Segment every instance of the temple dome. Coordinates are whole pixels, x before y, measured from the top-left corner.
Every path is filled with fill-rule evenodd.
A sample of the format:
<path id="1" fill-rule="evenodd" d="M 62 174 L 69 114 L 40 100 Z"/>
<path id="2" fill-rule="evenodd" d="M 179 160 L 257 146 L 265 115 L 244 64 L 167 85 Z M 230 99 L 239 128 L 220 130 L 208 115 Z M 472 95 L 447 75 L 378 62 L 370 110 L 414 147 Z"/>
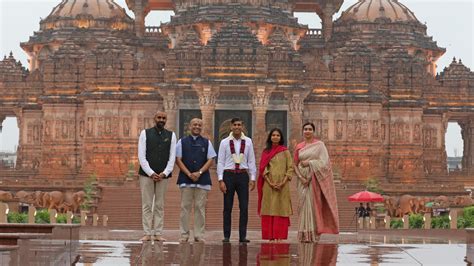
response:
<path id="1" fill-rule="evenodd" d="M 101 28 L 118 30 L 133 29 L 133 20 L 128 16 L 123 8 L 112 0 L 64 0 L 54 8 L 47 18 L 41 21 L 41 29 L 43 30 L 63 28 Z"/>
<path id="2" fill-rule="evenodd" d="M 410 10 L 404 5 L 397 0 L 359 0 L 359 2 L 353 5 L 343 12 L 341 16 L 340 20 L 345 21 L 351 20 L 369 22 L 374 22 L 380 19 L 387 19 L 393 22 L 419 22 L 414 13 Z"/>

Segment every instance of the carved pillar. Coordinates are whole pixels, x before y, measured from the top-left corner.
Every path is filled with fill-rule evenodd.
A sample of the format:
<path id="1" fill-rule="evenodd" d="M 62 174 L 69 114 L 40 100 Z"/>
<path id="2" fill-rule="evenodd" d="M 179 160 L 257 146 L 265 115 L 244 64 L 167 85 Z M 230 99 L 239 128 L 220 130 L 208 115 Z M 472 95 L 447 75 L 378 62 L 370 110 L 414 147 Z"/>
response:
<path id="1" fill-rule="evenodd" d="M 4 115 L 0 115 L 0 133 L 2 133 L 3 123 L 4 119 L 5 121 L 6 116 Z"/>
<path id="2" fill-rule="evenodd" d="M 134 0 L 133 13 L 134 11 L 135 19 L 135 28 L 136 36 L 141 38 L 144 37 L 145 31 L 145 18 L 147 14 L 146 8 L 148 4 L 148 0 Z"/>
<path id="3" fill-rule="evenodd" d="M 164 89 L 160 90 L 160 92 L 161 97 L 162 95 L 163 101 L 163 106 L 164 112 L 168 113 L 167 114 L 167 118 L 166 127 L 167 129 L 175 132 L 177 128 L 177 119 L 178 105 L 178 101 L 179 97 L 174 89 Z"/>
<path id="4" fill-rule="evenodd" d="M 176 47 L 179 35 L 178 33 L 170 33 L 169 32 L 168 37 L 170 40 L 170 47 L 168 48 L 173 49 Z"/>
<path id="5" fill-rule="evenodd" d="M 195 88 L 199 97 L 200 108 L 202 116 L 203 124 L 203 128 L 202 135 L 209 139 L 213 142 L 214 122 L 214 117 L 216 100 L 219 94 L 219 87 L 212 87 L 208 85 L 203 85 L 201 86 L 196 86 Z"/>
<path id="6" fill-rule="evenodd" d="M 459 124 L 461 128 L 461 133 L 463 141 L 463 148 L 462 169 L 464 170 L 468 170 L 468 171 L 472 168 L 473 162 L 472 163 L 473 158 L 472 154 L 473 146 L 472 148 L 473 132 L 473 127 L 469 121 L 465 121 L 467 122 L 460 122 Z"/>
<path id="7" fill-rule="evenodd" d="M 24 143 L 24 139 L 23 137 L 26 131 L 26 128 L 24 128 L 23 117 L 23 109 L 19 108 L 13 110 L 17 119 L 17 124 L 19 131 L 19 137 L 17 151 L 16 149 L 17 157 L 15 167 L 16 169 L 20 169 L 23 168 L 23 159 L 25 156 L 23 148 Z"/>
<path id="8" fill-rule="evenodd" d="M 252 112 L 255 127 L 254 128 L 252 137 L 254 145 L 257 160 L 258 162 L 261 152 L 265 146 L 266 136 L 267 138 L 266 125 L 266 112 L 268 108 L 269 100 L 271 93 L 274 89 L 274 86 L 256 86 L 250 89 L 250 91 L 252 98 L 253 114 Z"/>
<path id="9" fill-rule="evenodd" d="M 462 129 L 462 135 L 464 143 L 463 159 L 463 163 L 462 167 L 471 173 L 474 169 L 474 158 L 473 154 L 474 148 L 474 119 L 470 119 L 469 121 L 461 125 Z"/>
<path id="10" fill-rule="evenodd" d="M 289 95 L 289 121 L 290 135 L 288 138 L 288 146 L 292 151 L 300 139 L 301 141 L 302 130 L 301 128 L 303 123 L 302 120 L 303 116 L 304 100 L 304 96 L 300 93 L 294 93 Z"/>
<path id="11" fill-rule="evenodd" d="M 322 19 L 323 35 L 325 39 L 325 41 L 327 41 L 331 38 L 333 27 L 333 15 L 335 12 L 332 4 L 329 3 L 324 7 L 323 12 L 321 19 Z"/>

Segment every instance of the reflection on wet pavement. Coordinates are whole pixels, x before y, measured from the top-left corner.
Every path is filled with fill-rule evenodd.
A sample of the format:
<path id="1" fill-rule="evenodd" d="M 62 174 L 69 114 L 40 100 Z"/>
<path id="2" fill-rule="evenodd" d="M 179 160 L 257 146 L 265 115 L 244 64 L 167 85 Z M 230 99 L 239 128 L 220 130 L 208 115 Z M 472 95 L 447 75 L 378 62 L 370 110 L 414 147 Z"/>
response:
<path id="1" fill-rule="evenodd" d="M 241 245 L 237 243 L 226 244 L 214 243 L 210 244 L 196 243 L 188 243 L 182 244 L 170 242 L 160 243 L 145 243 L 112 241 L 108 242 L 102 241 L 86 241 L 81 243 L 78 252 L 81 256 L 78 265 L 118 265 L 233 265 L 465 265 L 466 244 L 403 244 L 399 243 L 389 244 L 295 244 L 283 243 L 279 244 L 267 243 L 255 243 Z"/>
<path id="2" fill-rule="evenodd" d="M 0 265 L 110 265 L 114 266 L 127 265 L 279 265 L 470 265 L 464 261 L 469 255 L 470 245 L 459 240 L 437 238 L 403 237 L 392 235 L 351 234 L 342 234 L 338 236 L 323 236 L 318 244 L 282 243 L 271 243 L 255 240 L 248 244 L 239 244 L 236 240 L 224 245 L 216 239 L 205 243 L 198 242 L 182 243 L 170 241 L 164 242 L 150 242 L 142 243 L 137 241 L 105 240 L 59 241 L 55 240 L 24 240 L 16 247 L 0 247 Z"/>

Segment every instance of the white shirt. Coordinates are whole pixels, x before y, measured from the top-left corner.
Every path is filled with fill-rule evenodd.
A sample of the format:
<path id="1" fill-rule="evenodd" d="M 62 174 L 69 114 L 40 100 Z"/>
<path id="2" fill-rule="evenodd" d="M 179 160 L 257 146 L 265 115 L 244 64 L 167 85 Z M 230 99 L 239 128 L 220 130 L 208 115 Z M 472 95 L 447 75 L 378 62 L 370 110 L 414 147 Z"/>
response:
<path id="1" fill-rule="evenodd" d="M 240 155 L 241 139 L 236 139 L 231 135 L 221 141 L 218 154 L 217 173 L 219 181 L 223 179 L 224 170 L 235 170 L 235 165 L 230 148 L 230 140 L 233 139 L 234 140 L 235 154 Z M 256 178 L 256 168 L 255 157 L 252 140 L 244 135 L 245 143 L 245 148 L 244 153 L 243 160 L 240 164 L 240 169 L 248 169 L 249 171 L 250 179 L 255 182 Z"/>
<path id="2" fill-rule="evenodd" d="M 142 130 L 139 137 L 138 150 L 138 157 L 140 165 L 143 170 L 148 176 L 152 176 L 155 173 L 151 168 L 147 160 L 146 159 L 146 135 L 145 130 Z M 175 157 L 176 149 L 176 137 L 174 132 L 172 132 L 171 146 L 170 149 L 168 162 L 163 172 L 167 177 L 173 170 L 174 165 L 176 156 Z"/>
<path id="3" fill-rule="evenodd" d="M 187 188 L 185 187 L 192 188 L 198 188 L 209 191 L 211 190 L 211 185 L 190 184 L 189 184 L 184 183 L 177 185 L 181 188 Z M 217 155 L 213 147 L 211 142 L 209 140 L 208 145 L 207 159 L 211 159 L 215 157 Z M 181 139 L 177 141 L 176 150 L 176 157 L 178 158 L 182 158 L 182 148 Z M 198 137 L 192 136 L 194 140 Z"/>

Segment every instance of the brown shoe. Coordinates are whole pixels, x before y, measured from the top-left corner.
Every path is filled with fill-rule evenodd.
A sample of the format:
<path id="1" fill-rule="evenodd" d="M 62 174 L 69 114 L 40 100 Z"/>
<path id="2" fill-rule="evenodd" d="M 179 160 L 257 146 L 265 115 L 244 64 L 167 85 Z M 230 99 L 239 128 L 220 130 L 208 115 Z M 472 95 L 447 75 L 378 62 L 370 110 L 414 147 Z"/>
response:
<path id="1" fill-rule="evenodd" d="M 151 241 L 151 236 L 150 235 L 146 235 L 144 236 L 139 240 L 143 242 L 147 241 Z"/>
<path id="2" fill-rule="evenodd" d="M 162 242 L 166 241 L 166 239 L 160 236 L 154 236 L 154 241 Z"/>

